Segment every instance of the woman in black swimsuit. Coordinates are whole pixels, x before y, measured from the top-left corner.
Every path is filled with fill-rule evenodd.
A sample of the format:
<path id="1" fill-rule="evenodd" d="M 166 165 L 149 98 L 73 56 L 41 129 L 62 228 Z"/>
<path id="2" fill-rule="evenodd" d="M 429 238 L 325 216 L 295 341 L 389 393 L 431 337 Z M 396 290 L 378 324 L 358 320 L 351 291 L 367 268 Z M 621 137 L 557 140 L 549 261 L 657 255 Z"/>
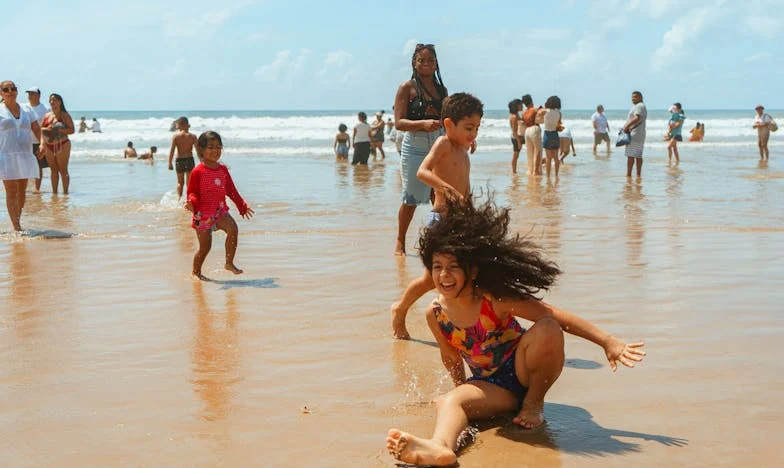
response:
<path id="1" fill-rule="evenodd" d="M 401 154 L 401 172 L 403 187 L 402 203 L 398 213 L 398 230 L 395 255 L 405 255 L 405 237 L 417 205 L 429 203 L 430 199 L 430 187 L 417 179 L 416 172 L 435 141 L 443 132 L 441 125 L 441 103 L 448 93 L 440 74 L 435 48 L 432 44 L 417 44 L 412 57 L 412 77 L 400 85 L 396 95 L 394 109 L 396 130 L 405 132 Z"/>

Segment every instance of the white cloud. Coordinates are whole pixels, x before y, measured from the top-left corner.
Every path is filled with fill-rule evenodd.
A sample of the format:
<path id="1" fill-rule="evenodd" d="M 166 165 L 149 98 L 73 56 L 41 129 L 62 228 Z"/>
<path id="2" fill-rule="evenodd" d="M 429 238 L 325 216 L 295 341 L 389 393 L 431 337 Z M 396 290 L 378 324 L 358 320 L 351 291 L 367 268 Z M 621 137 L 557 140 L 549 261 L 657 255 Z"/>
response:
<path id="1" fill-rule="evenodd" d="M 599 42 L 595 35 L 586 35 L 577 42 L 575 48 L 561 63 L 561 69 L 568 72 L 573 72 L 581 70 L 585 66 L 589 65 L 597 60 L 597 54 Z"/>
<path id="2" fill-rule="evenodd" d="M 410 39 L 405 42 L 402 50 L 402 54 L 408 56 L 412 55 L 418 41 L 415 39 Z"/>
<path id="3" fill-rule="evenodd" d="M 744 62 L 752 62 L 771 58 L 772 54 L 768 52 L 761 52 L 746 57 L 744 58 Z"/>
<path id="4" fill-rule="evenodd" d="M 294 79 L 302 75 L 308 58 L 310 54 L 310 50 L 306 49 L 301 49 L 298 55 L 294 56 L 290 50 L 279 51 L 276 55 L 275 59 L 269 64 L 258 67 L 254 74 L 256 77 L 269 82 L 280 82 L 289 83 Z"/>
<path id="5" fill-rule="evenodd" d="M 316 75 L 322 83 L 334 83 L 345 84 L 361 76 L 360 69 L 355 63 L 353 55 L 348 52 L 341 49 L 327 53 L 321 68 L 317 71 Z"/>
<path id="6" fill-rule="evenodd" d="M 759 15 L 750 15 L 745 18 L 745 25 L 748 31 L 768 39 L 774 39 L 778 34 L 780 27 L 780 22 L 776 17 Z"/>
<path id="7" fill-rule="evenodd" d="M 165 35 L 171 38 L 203 37 L 212 35 L 225 22 L 232 16 L 232 12 L 228 8 L 223 10 L 208 12 L 191 17 L 182 15 L 178 13 L 171 14 L 168 21 L 165 21 L 163 30 Z"/>
<path id="8" fill-rule="evenodd" d="M 683 2 L 676 0 L 647 0 L 643 1 L 639 0 L 632 0 L 627 7 L 627 10 L 632 11 L 639 9 L 650 17 L 656 19 L 661 18 L 676 6 L 680 6 Z"/>
<path id="9" fill-rule="evenodd" d="M 700 7 L 692 10 L 681 16 L 663 36 L 663 43 L 654 53 L 651 59 L 651 65 L 654 70 L 661 70 L 674 61 L 678 60 L 681 56 L 685 55 L 688 49 L 688 42 L 697 37 L 705 27 L 713 18 L 712 7 Z"/>

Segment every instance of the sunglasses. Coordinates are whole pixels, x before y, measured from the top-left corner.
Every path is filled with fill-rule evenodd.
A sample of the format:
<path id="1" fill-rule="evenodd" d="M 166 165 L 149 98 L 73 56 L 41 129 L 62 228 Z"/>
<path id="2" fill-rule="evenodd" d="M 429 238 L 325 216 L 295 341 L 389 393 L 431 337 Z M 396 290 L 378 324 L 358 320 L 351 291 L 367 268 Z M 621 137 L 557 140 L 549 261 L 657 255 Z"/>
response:
<path id="1" fill-rule="evenodd" d="M 435 48 L 434 44 L 427 44 L 419 43 L 415 45 L 415 50 L 419 50 L 424 48 L 433 49 Z"/>
<path id="2" fill-rule="evenodd" d="M 3 86 L 2 91 L 7 93 L 16 91 L 19 89 L 15 86 L 11 87 L 4 87 Z"/>

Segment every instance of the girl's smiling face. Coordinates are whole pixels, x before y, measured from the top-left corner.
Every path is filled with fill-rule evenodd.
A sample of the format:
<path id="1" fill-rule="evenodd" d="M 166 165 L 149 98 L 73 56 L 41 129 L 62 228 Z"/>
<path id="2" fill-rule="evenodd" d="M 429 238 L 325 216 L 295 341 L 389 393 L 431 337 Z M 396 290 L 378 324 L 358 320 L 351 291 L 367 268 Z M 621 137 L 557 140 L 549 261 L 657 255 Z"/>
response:
<path id="1" fill-rule="evenodd" d="M 451 254 L 445 254 L 435 253 L 433 257 L 431 272 L 432 278 L 436 288 L 445 298 L 455 298 L 461 295 L 467 285 L 474 278 L 469 278 L 465 271 L 459 264 L 456 257 Z"/>
<path id="2" fill-rule="evenodd" d="M 206 146 L 202 148 L 202 154 L 204 161 L 209 163 L 213 165 L 217 164 L 221 156 L 222 150 L 222 146 L 219 140 L 212 139 L 208 141 Z"/>

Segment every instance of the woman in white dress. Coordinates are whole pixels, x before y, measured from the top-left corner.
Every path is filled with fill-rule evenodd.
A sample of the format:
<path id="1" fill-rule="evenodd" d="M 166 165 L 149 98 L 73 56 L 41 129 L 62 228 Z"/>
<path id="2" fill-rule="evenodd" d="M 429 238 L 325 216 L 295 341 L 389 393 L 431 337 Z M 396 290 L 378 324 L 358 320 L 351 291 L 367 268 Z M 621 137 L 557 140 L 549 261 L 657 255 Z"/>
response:
<path id="1" fill-rule="evenodd" d="M 7 80 L 0 82 L 0 96 L 2 100 L 0 104 L 0 178 L 3 182 L 5 193 L 7 210 L 15 231 L 21 231 L 20 219 L 25 200 L 25 192 L 28 180 L 38 178 L 38 164 L 33 153 L 34 134 L 40 138 L 41 132 L 35 116 L 17 102 L 18 91 L 17 87 L 13 81 Z"/>

